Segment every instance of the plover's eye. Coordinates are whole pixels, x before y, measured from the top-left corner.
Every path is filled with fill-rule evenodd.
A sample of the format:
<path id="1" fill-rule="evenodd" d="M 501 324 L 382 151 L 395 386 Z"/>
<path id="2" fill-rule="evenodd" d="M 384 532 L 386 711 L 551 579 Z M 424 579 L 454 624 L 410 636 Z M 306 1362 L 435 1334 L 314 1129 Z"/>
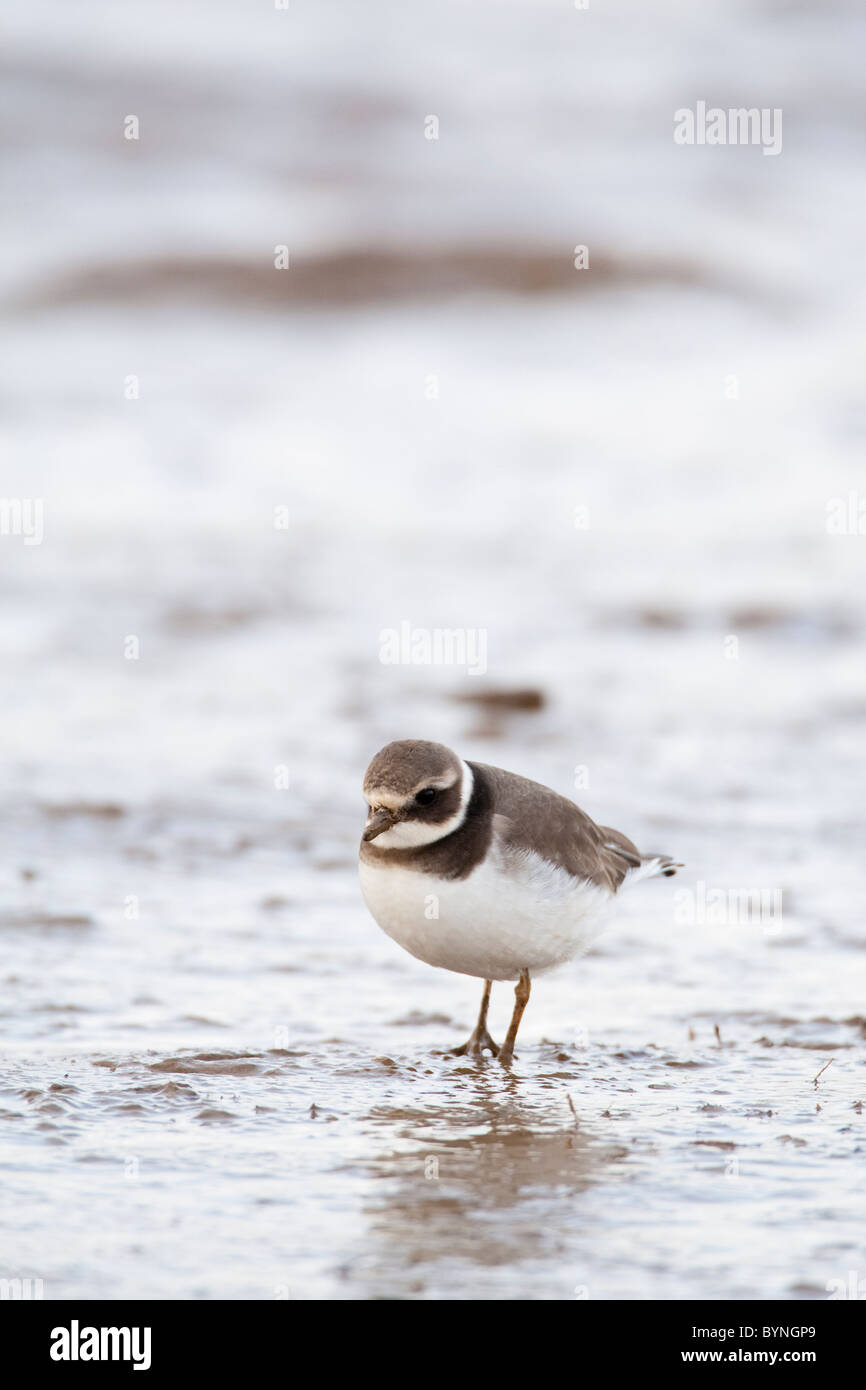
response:
<path id="1" fill-rule="evenodd" d="M 422 806 L 428 805 L 436 798 L 436 788 L 425 788 L 416 794 L 415 801 Z"/>

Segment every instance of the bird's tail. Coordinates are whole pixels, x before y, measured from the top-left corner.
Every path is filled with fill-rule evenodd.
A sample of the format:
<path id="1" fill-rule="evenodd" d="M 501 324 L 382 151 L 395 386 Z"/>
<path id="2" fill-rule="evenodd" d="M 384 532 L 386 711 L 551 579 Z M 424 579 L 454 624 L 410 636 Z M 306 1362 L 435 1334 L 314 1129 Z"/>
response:
<path id="1" fill-rule="evenodd" d="M 604 840 L 604 849 L 613 852 L 626 868 L 620 868 L 620 884 L 629 883 L 656 876 L 673 876 L 683 865 L 666 855 L 642 855 L 631 841 L 620 832 L 608 827 L 600 827 Z"/>
<path id="2" fill-rule="evenodd" d="M 674 876 L 679 868 L 684 868 L 683 864 L 666 855 L 649 855 L 641 857 L 640 865 L 635 868 L 631 877 L 632 881 L 659 876 Z"/>

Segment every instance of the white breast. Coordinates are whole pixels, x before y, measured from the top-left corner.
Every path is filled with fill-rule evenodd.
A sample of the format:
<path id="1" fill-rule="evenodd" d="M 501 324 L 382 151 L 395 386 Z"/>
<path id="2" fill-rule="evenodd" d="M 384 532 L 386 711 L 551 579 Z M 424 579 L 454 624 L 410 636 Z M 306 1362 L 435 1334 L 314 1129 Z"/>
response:
<path id="1" fill-rule="evenodd" d="M 486 979 L 515 981 L 523 968 L 535 975 L 569 961 L 587 949 L 598 936 L 610 914 L 613 894 L 576 878 L 530 851 L 504 854 L 494 838 L 486 857 L 465 880 L 445 880 L 391 864 L 360 861 L 361 889 L 368 908 L 383 931 L 413 955 L 431 965 Z"/>

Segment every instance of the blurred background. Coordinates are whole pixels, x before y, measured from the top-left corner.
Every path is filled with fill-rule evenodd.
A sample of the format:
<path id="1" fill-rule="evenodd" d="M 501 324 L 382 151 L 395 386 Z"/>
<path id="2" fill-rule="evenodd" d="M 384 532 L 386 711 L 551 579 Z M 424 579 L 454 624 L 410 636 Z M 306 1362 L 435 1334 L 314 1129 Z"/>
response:
<path id="1" fill-rule="evenodd" d="M 117 4 L 34 0 L 7 16 L 3 50 L 2 497 L 42 503 L 44 538 L 2 534 L 2 926 L 8 1167 L 18 1185 L 6 1262 L 66 1295 L 420 1296 L 614 1297 L 821 1296 L 825 1279 L 847 1269 L 856 1189 L 835 1168 L 862 1084 L 864 687 L 863 354 L 863 13 L 855 3 L 568 3 L 556 0 L 409 5 L 392 0 Z M 362 771 L 379 745 L 405 736 L 433 738 L 551 785 L 642 844 L 686 860 L 684 879 L 646 886 L 593 957 L 537 989 L 521 1034 L 527 1074 L 548 1040 L 592 1113 L 602 1117 L 624 1069 L 646 1102 L 693 1042 L 736 1070 L 733 1133 L 697 1140 L 638 1108 L 631 1143 L 657 1145 L 651 1187 L 633 1174 L 596 1228 L 580 1206 L 563 1112 L 463 1075 L 463 1111 L 437 1049 L 458 1043 L 477 1006 L 475 983 L 420 967 L 380 935 L 360 904 L 355 875 Z M 769 1244 L 765 1220 L 805 1229 L 782 1162 L 732 1211 L 724 1179 L 699 1199 L 711 1238 L 685 1201 L 700 1156 L 765 1142 L 751 1127 L 791 1087 L 802 1123 L 815 1112 L 810 1078 L 833 1052 L 840 1106 L 809 1179 L 838 1193 L 811 1245 Z M 674 144 L 673 111 L 698 103 L 783 110 L 783 152 Z M 697 885 L 783 892 L 784 929 L 675 924 L 673 890 Z M 486 671 L 381 662 L 381 633 L 401 625 L 485 634 Z M 459 1142 L 457 1222 L 418 1206 L 415 1158 Z M 489 1194 L 510 1235 L 465 1246 L 465 1226 Z M 549 1186 L 524 1211 L 515 1193 L 548 1162 Z M 272 1175 L 263 1213 L 244 1176 L 258 1162 Z M 327 1145 L 306 1135 L 325 1104 L 335 1119 Z M 494 1133 L 504 1146 L 478 1168 L 472 1140 Z M 790 1162 L 792 1117 L 766 1139 Z M 701 1090 L 681 1098 L 682 1113 L 709 1123 Z M 773 1087 L 753 1090 L 760 1065 L 778 1057 Z M 45 1208 L 45 1152 L 52 1161 L 50 1220 Z M 641 1210 L 641 1254 L 629 1241 Z"/>

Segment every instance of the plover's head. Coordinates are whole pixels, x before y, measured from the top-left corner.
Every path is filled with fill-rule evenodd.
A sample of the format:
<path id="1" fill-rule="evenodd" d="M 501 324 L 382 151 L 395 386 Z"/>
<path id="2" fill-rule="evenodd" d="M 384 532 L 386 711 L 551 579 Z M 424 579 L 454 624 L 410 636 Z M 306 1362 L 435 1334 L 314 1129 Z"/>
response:
<path id="1" fill-rule="evenodd" d="M 410 740 L 389 743 L 373 758 L 364 776 L 363 790 L 369 809 L 363 841 L 376 840 L 381 848 L 405 849 L 430 844 L 450 834 L 462 824 L 472 791 L 471 769 L 451 750 L 438 743 Z"/>

